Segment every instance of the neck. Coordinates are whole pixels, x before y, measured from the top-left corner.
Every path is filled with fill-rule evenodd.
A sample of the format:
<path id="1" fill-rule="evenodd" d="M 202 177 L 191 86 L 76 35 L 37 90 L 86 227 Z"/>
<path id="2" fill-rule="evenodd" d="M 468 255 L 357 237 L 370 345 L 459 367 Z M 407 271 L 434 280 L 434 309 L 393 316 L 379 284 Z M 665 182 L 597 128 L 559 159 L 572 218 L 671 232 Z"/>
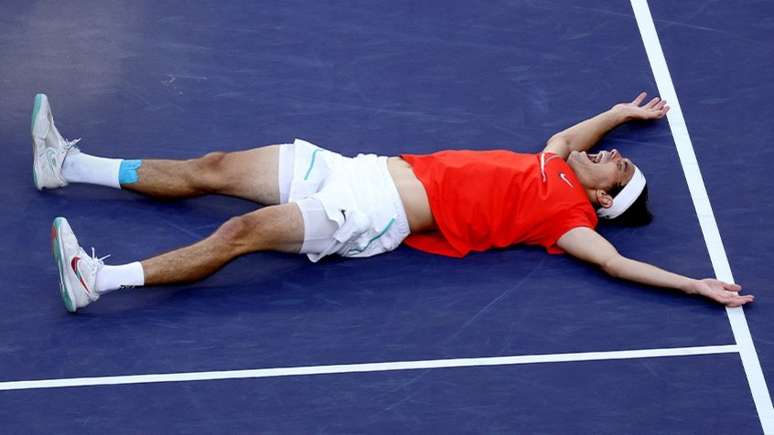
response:
<path id="1" fill-rule="evenodd" d="M 587 188 L 584 184 L 584 190 L 590 202 L 595 209 L 599 207 L 598 200 L 597 202 L 596 190 L 588 187 Z"/>

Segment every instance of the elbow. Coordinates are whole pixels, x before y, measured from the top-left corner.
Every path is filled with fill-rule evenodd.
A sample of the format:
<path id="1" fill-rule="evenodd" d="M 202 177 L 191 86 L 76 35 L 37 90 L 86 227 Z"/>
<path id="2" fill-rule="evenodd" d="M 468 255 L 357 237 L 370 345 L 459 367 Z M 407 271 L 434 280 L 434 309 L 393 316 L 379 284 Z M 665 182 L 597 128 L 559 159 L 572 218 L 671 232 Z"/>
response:
<path id="1" fill-rule="evenodd" d="M 566 133 L 566 132 L 562 131 L 553 135 L 549 140 L 548 143 L 562 143 L 566 145 L 568 145 L 570 141 L 570 139 Z"/>
<path id="2" fill-rule="evenodd" d="M 611 276 L 616 278 L 620 278 L 620 264 L 623 257 L 618 254 L 611 256 L 600 262 L 600 266 L 603 271 L 607 274 Z"/>
<path id="3" fill-rule="evenodd" d="M 547 143 L 546 150 L 549 150 L 561 156 L 566 159 L 572 150 L 569 138 L 562 132 L 554 134 Z"/>

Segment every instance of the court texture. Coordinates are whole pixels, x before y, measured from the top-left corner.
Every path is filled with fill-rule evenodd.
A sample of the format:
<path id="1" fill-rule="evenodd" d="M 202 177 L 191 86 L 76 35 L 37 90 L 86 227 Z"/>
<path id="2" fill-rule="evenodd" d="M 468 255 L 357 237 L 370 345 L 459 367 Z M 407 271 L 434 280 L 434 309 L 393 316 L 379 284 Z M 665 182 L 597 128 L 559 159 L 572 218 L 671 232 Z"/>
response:
<path id="1" fill-rule="evenodd" d="M 774 98 L 774 1 L 622 0 L 312 2 L 3 1 L 0 15 L 0 203 L 2 303 L 0 307 L 0 433 L 274 433 L 743 434 L 774 433 L 774 418 L 769 391 L 774 379 L 774 249 L 772 182 Z M 369 259 L 329 258 L 315 265 L 302 256 L 263 252 L 239 258 L 213 277 L 195 285 L 120 290 L 74 315 L 64 311 L 49 245 L 49 228 L 54 217 L 66 215 L 83 245 L 121 265 L 203 239 L 231 216 L 254 210 L 257 205 L 230 198 L 208 197 L 178 201 L 155 201 L 130 192 L 80 185 L 39 193 L 32 184 L 30 116 L 35 93 L 48 93 L 60 131 L 91 154 L 125 158 L 192 158 L 214 150 L 237 150 L 302 138 L 347 155 L 425 153 L 443 149 L 508 149 L 538 153 L 550 135 L 643 91 L 664 97 L 672 107 L 666 121 L 621 126 L 601 143 L 603 150 L 615 147 L 638 163 L 648 176 L 654 223 L 641 229 L 599 227 L 623 254 L 696 278 L 716 277 L 741 283 L 757 300 L 743 309 L 728 309 L 703 299 L 618 281 L 568 257 L 547 255 L 541 248 L 517 247 L 452 259 L 404 248 Z"/>

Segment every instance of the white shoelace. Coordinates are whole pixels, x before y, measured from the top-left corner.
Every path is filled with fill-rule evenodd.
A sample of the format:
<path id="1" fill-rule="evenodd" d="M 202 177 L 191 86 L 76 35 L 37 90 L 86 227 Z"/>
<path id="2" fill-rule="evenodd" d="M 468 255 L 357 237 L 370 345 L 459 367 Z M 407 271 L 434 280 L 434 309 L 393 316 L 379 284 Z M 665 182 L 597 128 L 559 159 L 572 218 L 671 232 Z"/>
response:
<path id="1" fill-rule="evenodd" d="M 98 266 L 93 268 L 91 272 L 91 278 L 95 280 L 96 280 L 96 275 L 99 269 L 103 266 L 104 266 L 104 260 L 110 257 L 111 255 L 109 254 L 105 256 L 99 258 L 96 256 L 95 249 L 94 247 L 91 247 L 92 254 L 91 255 L 91 259 L 96 262 Z"/>
<path id="2" fill-rule="evenodd" d="M 80 151 L 76 144 L 81 141 L 81 137 L 73 140 L 69 140 L 65 138 L 63 138 L 65 143 L 65 148 L 64 146 L 65 154 L 67 154 L 71 149 L 75 149 L 76 151 Z"/>
<path id="3" fill-rule="evenodd" d="M 111 254 L 106 255 L 102 257 L 96 257 L 95 251 L 95 247 L 91 247 L 92 253 L 91 258 L 99 263 L 99 264 L 104 265 L 104 260 L 112 256 L 111 255 Z"/>
<path id="4" fill-rule="evenodd" d="M 90 258 L 83 248 L 80 248 L 84 255 L 92 260 L 95 264 L 94 267 L 90 268 L 87 273 L 86 278 L 88 278 L 85 282 L 91 283 L 90 284 L 94 293 L 98 295 L 99 293 L 96 289 L 96 280 L 97 274 L 104 264 L 104 260 L 110 257 L 110 254 L 102 257 L 97 257 L 95 252 L 95 248 L 91 246 L 91 254 Z M 94 300 L 91 295 L 91 291 L 87 287 L 87 293 L 89 293 L 89 298 Z"/>

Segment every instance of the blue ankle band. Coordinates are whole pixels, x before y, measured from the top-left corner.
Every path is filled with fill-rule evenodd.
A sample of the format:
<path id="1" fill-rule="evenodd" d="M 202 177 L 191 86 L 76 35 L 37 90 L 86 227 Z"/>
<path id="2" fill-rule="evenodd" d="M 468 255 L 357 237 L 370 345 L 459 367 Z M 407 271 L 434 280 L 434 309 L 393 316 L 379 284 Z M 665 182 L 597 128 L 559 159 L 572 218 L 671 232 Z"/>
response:
<path id="1" fill-rule="evenodd" d="M 119 184 L 123 185 L 128 184 L 132 184 L 138 182 L 139 178 L 137 174 L 137 169 L 142 166 L 142 160 L 122 160 L 119 170 Z"/>

